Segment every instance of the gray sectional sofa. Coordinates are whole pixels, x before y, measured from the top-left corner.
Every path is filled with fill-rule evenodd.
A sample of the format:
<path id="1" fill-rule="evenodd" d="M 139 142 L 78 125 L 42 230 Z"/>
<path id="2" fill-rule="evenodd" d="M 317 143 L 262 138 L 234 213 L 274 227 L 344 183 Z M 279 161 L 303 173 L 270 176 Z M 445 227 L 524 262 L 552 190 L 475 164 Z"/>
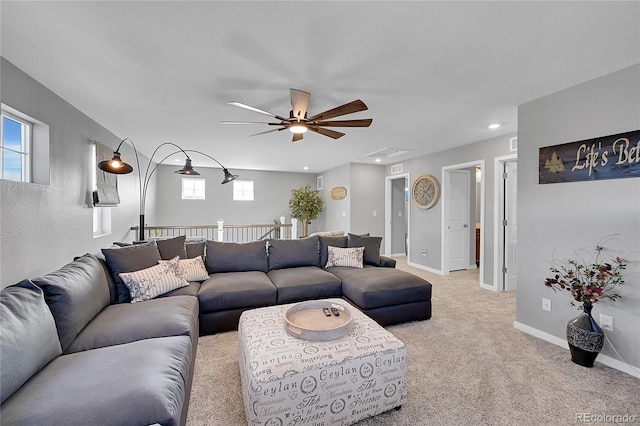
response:
<path id="1" fill-rule="evenodd" d="M 239 317 L 243 311 L 257 307 L 328 297 L 342 297 L 383 325 L 431 318 L 431 285 L 425 280 L 394 268 L 396 262 L 379 254 L 380 238 L 350 235 L 342 237 L 319 237 L 240 244 L 212 242 L 186 245 L 183 237 L 127 247 L 103 249 L 100 254 L 87 254 L 54 272 L 4 288 L 0 294 L 0 313 L 2 320 L 0 339 L 1 406 L 0 418 L 3 425 L 90 425 L 94 424 L 171 425 L 185 424 L 189 400 L 198 336 L 237 328 Z M 150 268 L 163 259 L 204 256 L 208 278 L 186 283 L 181 287 L 141 303 L 130 303 L 130 294 L 120 274 Z M 364 247 L 364 268 L 338 266 L 326 268 L 328 247 Z"/>

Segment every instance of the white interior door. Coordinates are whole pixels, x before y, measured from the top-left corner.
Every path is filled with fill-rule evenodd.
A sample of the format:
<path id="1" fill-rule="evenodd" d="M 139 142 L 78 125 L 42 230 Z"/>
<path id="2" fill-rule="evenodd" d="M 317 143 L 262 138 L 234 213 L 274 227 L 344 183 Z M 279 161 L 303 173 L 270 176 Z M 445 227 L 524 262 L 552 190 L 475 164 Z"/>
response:
<path id="1" fill-rule="evenodd" d="M 514 290 L 517 288 L 517 195 L 517 161 L 509 161 L 505 163 L 505 220 L 504 233 L 505 239 L 504 254 L 505 258 L 504 283 L 504 287 L 505 291 Z"/>
<path id="2" fill-rule="evenodd" d="M 470 250 L 470 231 L 469 227 L 470 215 L 470 174 L 468 170 L 453 170 L 449 172 L 449 201 L 447 230 L 448 246 L 448 269 L 451 271 L 465 269 L 469 266 Z"/>

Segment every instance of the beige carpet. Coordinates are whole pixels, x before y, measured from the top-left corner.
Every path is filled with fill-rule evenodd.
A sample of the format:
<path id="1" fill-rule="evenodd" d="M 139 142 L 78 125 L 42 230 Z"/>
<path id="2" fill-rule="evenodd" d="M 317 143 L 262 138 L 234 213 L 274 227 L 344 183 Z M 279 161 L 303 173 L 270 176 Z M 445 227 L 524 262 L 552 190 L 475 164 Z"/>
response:
<path id="1" fill-rule="evenodd" d="M 477 271 L 454 272 L 446 278 L 409 267 L 401 260 L 397 267 L 422 276 L 433 284 L 433 317 L 429 320 L 388 327 L 391 332 L 405 343 L 408 354 L 408 401 L 401 409 L 362 421 L 359 425 L 563 425 L 576 424 L 576 416 L 580 415 L 600 424 L 616 424 L 614 415 L 634 415 L 636 423 L 640 423 L 640 380 L 596 362 L 594 368 L 585 368 L 571 363 L 569 351 L 516 330 L 513 326 L 516 305 L 514 293 L 498 293 L 479 289 Z M 237 355 L 237 332 L 229 332 L 200 338 L 187 425 L 247 425 L 244 415 Z"/>

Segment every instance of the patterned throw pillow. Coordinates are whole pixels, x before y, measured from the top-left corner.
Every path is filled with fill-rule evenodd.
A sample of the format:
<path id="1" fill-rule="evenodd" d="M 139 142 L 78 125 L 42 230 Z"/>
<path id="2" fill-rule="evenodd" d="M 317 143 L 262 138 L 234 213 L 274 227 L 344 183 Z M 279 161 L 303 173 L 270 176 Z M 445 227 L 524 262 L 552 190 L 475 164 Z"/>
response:
<path id="1" fill-rule="evenodd" d="M 201 256 L 189 259 L 179 259 L 178 266 L 176 270 L 176 275 L 181 278 L 187 281 L 203 281 L 209 278 L 204 262 Z M 161 265 L 173 261 L 160 260 L 157 262 Z"/>
<path id="2" fill-rule="evenodd" d="M 337 266 L 341 266 L 357 268 L 363 268 L 363 259 L 364 247 L 344 248 L 328 246 L 328 251 L 327 262 L 325 268 Z"/>
<path id="3" fill-rule="evenodd" d="M 177 271 L 179 267 L 179 257 L 178 256 L 162 264 L 134 272 L 124 273 L 119 274 L 124 283 L 130 291 L 131 299 L 131 303 L 139 302 L 152 299 L 160 295 L 179 288 L 184 287 L 190 284 L 178 275 Z"/>

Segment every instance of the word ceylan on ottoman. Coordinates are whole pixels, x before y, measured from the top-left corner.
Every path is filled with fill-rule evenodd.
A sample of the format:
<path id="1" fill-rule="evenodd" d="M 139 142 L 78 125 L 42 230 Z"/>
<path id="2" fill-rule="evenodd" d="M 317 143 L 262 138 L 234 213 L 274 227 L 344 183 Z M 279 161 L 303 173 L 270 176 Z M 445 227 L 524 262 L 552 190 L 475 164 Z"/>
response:
<path id="1" fill-rule="evenodd" d="M 405 380 L 406 362 L 406 351 L 403 343 L 371 319 L 341 299 L 325 299 L 327 301 L 345 306 L 350 310 L 353 320 L 350 331 L 344 337 L 329 341 L 310 341 L 294 337 L 285 331 L 285 312 L 295 304 L 274 306 L 245 311 L 240 318 L 238 335 L 242 389 L 246 416 L 249 425 L 282 426 L 310 425 L 321 426 L 345 426 L 400 406 L 406 402 L 407 393 Z"/>

